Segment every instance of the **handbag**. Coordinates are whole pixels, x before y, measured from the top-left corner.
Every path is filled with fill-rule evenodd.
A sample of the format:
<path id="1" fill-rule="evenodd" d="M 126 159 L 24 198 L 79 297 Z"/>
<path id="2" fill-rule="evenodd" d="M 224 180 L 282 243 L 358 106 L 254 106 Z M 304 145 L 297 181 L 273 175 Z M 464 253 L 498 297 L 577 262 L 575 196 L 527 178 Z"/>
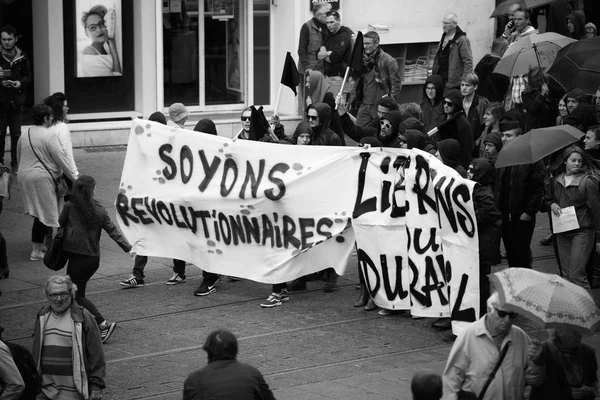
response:
<path id="1" fill-rule="evenodd" d="M 504 359 L 510 345 L 509 341 L 503 348 L 499 359 L 493 370 L 487 380 L 481 392 L 478 397 L 474 392 L 467 391 L 462 389 L 459 391 L 457 399 L 460 400 L 482 400 L 488 388 L 495 376 L 497 372 L 500 367 L 503 360 Z"/>
<path id="2" fill-rule="evenodd" d="M 57 232 L 53 239 L 51 244 L 45 254 L 43 260 L 44 264 L 50 269 L 54 271 L 58 271 L 62 269 L 66 264 L 68 260 L 68 253 L 63 250 L 63 237 L 65 228 L 60 227 Z M 68 215 L 70 211 L 70 206 L 66 206 L 69 207 L 67 214 L 67 222 L 68 220 Z"/>
<path id="3" fill-rule="evenodd" d="M 38 160 L 47 171 L 51 177 L 55 185 L 55 191 L 58 197 L 63 197 L 69 194 L 69 189 L 65 181 L 64 176 L 61 176 L 55 179 L 50 171 L 46 166 L 41 160 L 37 154 L 32 144 L 30 134 L 30 128 L 28 132 L 28 137 L 31 148 L 34 154 Z"/>

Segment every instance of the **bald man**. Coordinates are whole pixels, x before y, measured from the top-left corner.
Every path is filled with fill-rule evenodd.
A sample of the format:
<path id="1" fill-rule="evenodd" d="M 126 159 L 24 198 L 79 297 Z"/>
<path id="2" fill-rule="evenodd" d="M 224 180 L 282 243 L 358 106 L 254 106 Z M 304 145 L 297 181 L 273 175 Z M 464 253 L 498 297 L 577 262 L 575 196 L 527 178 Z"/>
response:
<path id="1" fill-rule="evenodd" d="M 458 16 L 454 13 L 448 13 L 443 19 L 442 24 L 443 32 L 435 58 L 432 72 L 441 76 L 444 84 L 447 89 L 459 89 L 462 76 L 473 72 L 473 60 L 470 42 L 465 33 L 458 25 Z"/>

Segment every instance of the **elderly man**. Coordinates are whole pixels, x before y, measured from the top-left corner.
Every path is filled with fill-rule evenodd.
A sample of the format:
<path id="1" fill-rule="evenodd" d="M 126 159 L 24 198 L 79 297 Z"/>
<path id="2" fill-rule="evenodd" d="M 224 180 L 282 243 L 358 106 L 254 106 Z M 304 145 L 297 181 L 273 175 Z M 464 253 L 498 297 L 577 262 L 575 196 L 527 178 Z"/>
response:
<path id="1" fill-rule="evenodd" d="M 331 9 L 331 4 L 323 2 L 313 5 L 313 18 L 302 25 L 300 32 L 298 48 L 298 69 L 300 81 L 298 86 L 299 92 L 298 96 L 299 110 L 301 116 L 305 107 L 304 101 L 305 97 L 305 74 L 308 69 L 315 71 L 324 72 L 324 62 L 316 57 L 328 32 L 326 25 L 326 13 Z"/>
<path id="2" fill-rule="evenodd" d="M 448 13 L 443 19 L 443 34 L 441 38 L 435 58 L 433 68 L 433 74 L 437 74 L 441 76 L 445 86 L 448 89 L 460 88 L 461 79 L 465 74 L 473 72 L 473 60 L 470 42 L 465 33 L 458 25 L 458 19 L 456 13 Z"/>
<path id="3" fill-rule="evenodd" d="M 99 329 L 94 317 L 74 300 L 77 288 L 68 276 L 52 276 L 45 282 L 45 291 L 48 304 L 39 311 L 36 320 L 32 349 L 34 360 L 42 377 L 42 392 L 37 398 L 38 400 L 53 399 L 85 399 L 98 400 L 102 398 L 102 390 L 105 386 L 105 359 Z"/>
<path id="4" fill-rule="evenodd" d="M 326 24 L 330 33 L 326 38 L 317 56 L 318 60 L 324 60 L 324 74 L 330 87 L 330 91 L 336 95 L 340 92 L 343 79 L 346 69 L 349 65 L 352 49 L 352 38 L 353 32 L 347 27 L 341 25 L 341 19 L 340 14 L 336 11 L 328 11 L 326 18 Z M 346 93 L 350 92 L 352 85 L 348 84 L 344 91 Z"/>
<path id="5" fill-rule="evenodd" d="M 487 301 L 487 314 L 478 320 L 470 324 L 462 334 L 456 340 L 449 355 L 443 375 L 443 385 L 444 399 L 453 400 L 458 398 L 458 394 L 461 390 L 474 393 L 474 398 L 514 400 L 523 399 L 525 384 L 534 382 L 539 373 L 540 367 L 532 361 L 538 359 L 541 353 L 541 343 L 530 339 L 528 335 L 519 327 L 513 326 L 513 322 L 517 314 L 504 310 L 500 304 L 498 294 L 494 292 Z M 495 367 L 501 361 L 495 376 L 491 379 L 484 396 L 480 396 Z M 502 352 L 506 352 L 505 357 L 501 360 Z"/>
<path id="6" fill-rule="evenodd" d="M 253 400 L 257 399 L 270 400 L 275 398 L 260 372 L 254 367 L 237 361 L 238 343 L 234 334 L 226 330 L 218 330 L 209 334 L 203 347 L 208 357 L 208 364 L 202 369 L 194 372 L 189 375 L 184 384 L 183 395 L 183 400 L 220 399 Z"/>
<path id="7" fill-rule="evenodd" d="M 397 60 L 382 50 L 379 45 L 380 38 L 377 32 L 370 31 L 364 34 L 363 44 L 364 48 L 363 53 L 364 68 L 363 73 L 357 82 L 350 96 L 355 103 L 359 107 L 356 119 L 356 124 L 362 127 L 377 127 L 378 122 L 377 115 L 377 109 L 379 100 L 383 97 L 390 97 L 399 103 L 399 97 L 402 87 Z"/>

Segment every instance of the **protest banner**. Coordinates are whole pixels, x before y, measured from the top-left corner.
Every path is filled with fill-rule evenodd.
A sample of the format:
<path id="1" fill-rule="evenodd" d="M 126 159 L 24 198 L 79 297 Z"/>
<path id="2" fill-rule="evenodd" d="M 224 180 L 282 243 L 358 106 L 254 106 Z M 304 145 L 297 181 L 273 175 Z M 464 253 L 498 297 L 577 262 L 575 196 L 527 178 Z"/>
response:
<path id="1" fill-rule="evenodd" d="M 413 315 L 433 317 L 452 316 L 452 320 L 473 321 L 479 312 L 478 287 L 478 241 L 472 193 L 474 183 L 463 178 L 429 154 L 416 150 L 347 147 L 297 146 L 222 138 L 136 119 L 132 125 L 119 193 L 116 200 L 117 219 L 123 232 L 139 254 L 182 259 L 210 272 L 244 278 L 265 283 L 280 283 L 330 267 L 344 275 L 348 258 L 356 248 L 360 265 L 375 302 L 383 308 L 412 310 Z"/>

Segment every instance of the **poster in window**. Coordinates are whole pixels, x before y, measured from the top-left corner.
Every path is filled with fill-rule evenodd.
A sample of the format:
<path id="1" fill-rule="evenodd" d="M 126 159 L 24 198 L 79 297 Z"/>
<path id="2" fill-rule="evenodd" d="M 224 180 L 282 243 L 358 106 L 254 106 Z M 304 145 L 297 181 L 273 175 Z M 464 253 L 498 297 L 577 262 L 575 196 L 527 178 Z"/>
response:
<path id="1" fill-rule="evenodd" d="M 121 0 L 106 0 L 102 4 L 101 0 L 76 0 L 75 4 L 76 46 L 76 77 L 81 78 L 122 76 L 122 23 Z"/>
<path id="2" fill-rule="evenodd" d="M 227 66 L 226 85 L 227 89 L 241 93 L 241 79 L 240 64 L 241 50 L 240 41 L 239 16 L 226 22 L 227 25 L 226 30 L 226 60 Z"/>

